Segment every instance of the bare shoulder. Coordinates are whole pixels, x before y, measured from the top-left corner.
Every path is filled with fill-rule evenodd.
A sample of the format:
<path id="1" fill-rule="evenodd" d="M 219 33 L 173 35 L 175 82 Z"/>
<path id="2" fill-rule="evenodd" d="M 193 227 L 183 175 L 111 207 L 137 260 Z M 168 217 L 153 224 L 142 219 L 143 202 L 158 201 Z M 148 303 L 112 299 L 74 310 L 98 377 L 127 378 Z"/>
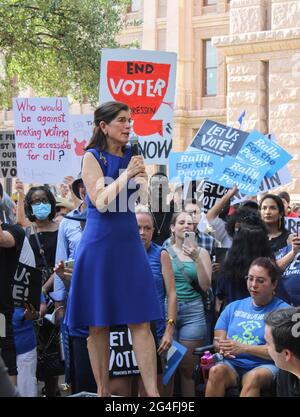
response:
<path id="1" fill-rule="evenodd" d="M 94 155 L 90 152 L 86 152 L 83 158 L 82 172 L 82 176 L 84 183 L 85 181 L 85 177 L 94 176 L 94 175 L 99 176 L 99 175 L 102 171 L 100 166 L 97 160 Z"/>

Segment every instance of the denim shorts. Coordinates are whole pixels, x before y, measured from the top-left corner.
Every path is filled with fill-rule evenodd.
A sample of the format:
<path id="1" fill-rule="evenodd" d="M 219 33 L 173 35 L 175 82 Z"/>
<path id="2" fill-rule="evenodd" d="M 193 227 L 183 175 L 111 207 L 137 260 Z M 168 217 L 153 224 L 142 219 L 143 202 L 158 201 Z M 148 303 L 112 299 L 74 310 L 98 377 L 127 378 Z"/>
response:
<path id="1" fill-rule="evenodd" d="M 252 369 L 251 370 L 242 368 L 234 365 L 228 360 L 224 359 L 222 362 L 218 362 L 221 364 L 225 364 L 234 372 L 235 376 L 239 379 L 237 380 L 240 381 L 244 375 L 252 370 L 257 369 L 264 368 L 269 370 L 272 374 L 272 380 L 274 381 L 279 370 L 275 365 L 271 364 L 263 364 L 256 367 Z"/>
<path id="2" fill-rule="evenodd" d="M 206 338 L 207 330 L 205 315 L 202 299 L 198 297 L 196 300 L 188 301 L 177 301 L 177 311 L 176 326 L 174 330 L 174 339 L 178 341 L 183 340 L 193 341 L 196 340 L 202 340 Z"/>

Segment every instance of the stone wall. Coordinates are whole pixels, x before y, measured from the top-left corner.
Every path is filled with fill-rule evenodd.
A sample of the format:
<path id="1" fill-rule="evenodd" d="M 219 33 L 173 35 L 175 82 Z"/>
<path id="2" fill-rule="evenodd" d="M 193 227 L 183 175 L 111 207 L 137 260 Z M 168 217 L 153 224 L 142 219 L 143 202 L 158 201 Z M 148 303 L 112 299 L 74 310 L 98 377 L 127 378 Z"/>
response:
<path id="1" fill-rule="evenodd" d="M 300 194 L 299 146 L 300 142 L 299 134 L 300 128 L 300 32 L 299 24 L 300 20 L 300 1 L 290 0 L 232 0 L 230 12 L 230 35 L 214 38 L 213 43 L 225 57 L 227 72 L 227 123 L 236 126 L 237 117 L 245 109 L 246 113 L 243 129 L 249 131 L 255 128 L 263 133 L 273 133 L 281 146 L 294 156 L 288 166 L 293 179 L 292 183 L 284 188 L 293 194 Z"/>

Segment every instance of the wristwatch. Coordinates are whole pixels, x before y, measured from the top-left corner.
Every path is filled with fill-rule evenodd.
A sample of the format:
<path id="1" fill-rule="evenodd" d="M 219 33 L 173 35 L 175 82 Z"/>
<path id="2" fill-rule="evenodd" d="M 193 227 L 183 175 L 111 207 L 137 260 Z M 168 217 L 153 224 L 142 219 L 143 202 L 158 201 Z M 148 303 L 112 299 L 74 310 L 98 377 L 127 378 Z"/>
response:
<path id="1" fill-rule="evenodd" d="M 172 319 L 166 319 L 166 323 L 170 325 L 175 326 L 175 321 Z"/>

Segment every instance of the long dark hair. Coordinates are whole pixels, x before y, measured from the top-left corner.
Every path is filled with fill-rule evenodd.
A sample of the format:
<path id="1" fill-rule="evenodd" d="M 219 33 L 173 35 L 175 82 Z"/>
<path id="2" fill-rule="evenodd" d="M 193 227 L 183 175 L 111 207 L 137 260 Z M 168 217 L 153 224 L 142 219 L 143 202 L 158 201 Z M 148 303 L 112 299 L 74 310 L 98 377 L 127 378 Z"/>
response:
<path id="1" fill-rule="evenodd" d="M 119 102 L 113 101 L 109 101 L 111 102 L 106 102 L 101 105 L 95 110 L 94 115 L 94 128 L 93 135 L 90 140 L 88 144 L 85 148 L 85 150 L 96 148 L 101 151 L 107 149 L 108 146 L 106 137 L 99 125 L 100 122 L 103 121 L 108 125 L 112 120 L 116 118 L 119 112 L 124 110 L 129 111 L 130 110 L 127 104 Z"/>
<path id="2" fill-rule="evenodd" d="M 257 210 L 247 207 L 239 207 L 233 214 L 227 218 L 226 225 L 226 230 L 231 237 L 234 237 L 235 231 L 236 223 L 247 224 L 251 226 L 255 226 L 259 227 L 264 230 L 267 235 L 267 229 Z"/>
<path id="3" fill-rule="evenodd" d="M 50 190 L 47 186 L 37 186 L 35 187 L 31 187 L 27 193 L 25 197 L 24 204 L 24 208 L 26 217 L 32 222 L 36 221 L 36 217 L 33 214 L 31 204 L 32 206 L 32 196 L 34 192 L 39 191 L 43 191 L 45 192 L 51 206 L 51 211 L 48 217 L 49 220 L 52 220 L 56 215 L 56 201 L 54 196 Z"/>
<path id="4" fill-rule="evenodd" d="M 259 208 L 261 209 L 263 202 L 267 199 L 272 199 L 276 204 L 278 208 L 280 216 L 279 223 L 279 230 L 284 231 L 286 230 L 285 225 L 284 217 L 285 215 L 285 211 L 283 203 L 280 197 L 274 194 L 267 194 L 261 199 Z"/>
<path id="5" fill-rule="evenodd" d="M 265 230 L 258 226 L 253 226 L 246 224 L 242 224 L 239 230 L 235 233 L 232 245 L 228 252 L 227 256 L 224 263 L 224 277 L 233 283 L 233 285 L 241 289 L 247 290 L 246 282 L 244 278 L 247 274 L 250 265 L 253 260 L 260 257 L 267 257 L 271 258 L 273 257 L 270 244 Z"/>

